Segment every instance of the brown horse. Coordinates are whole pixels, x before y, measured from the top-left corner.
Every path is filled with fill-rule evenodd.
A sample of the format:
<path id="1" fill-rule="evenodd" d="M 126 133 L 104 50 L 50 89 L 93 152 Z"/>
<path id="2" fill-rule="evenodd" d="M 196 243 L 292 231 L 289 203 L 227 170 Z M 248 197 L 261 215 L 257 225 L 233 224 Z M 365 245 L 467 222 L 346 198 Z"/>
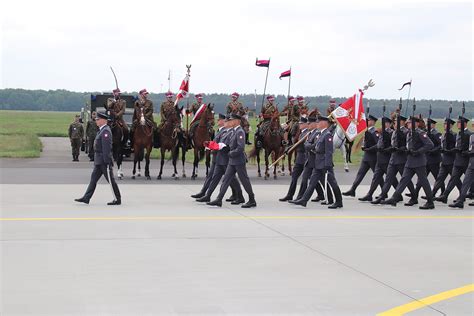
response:
<path id="1" fill-rule="evenodd" d="M 113 159 L 116 161 L 118 172 L 117 171 L 118 179 L 122 179 L 123 175 L 122 166 L 124 151 L 125 146 L 128 140 L 129 135 L 128 134 L 128 130 L 121 126 L 115 118 L 115 114 L 111 109 L 109 111 L 111 118 L 109 125 L 111 129 L 112 135 L 112 151 Z"/>
<path id="2" fill-rule="evenodd" d="M 133 139 L 134 141 L 133 150 L 134 148 L 134 164 L 133 168 L 132 179 L 135 179 L 137 161 L 138 163 L 138 172 L 137 176 L 141 176 L 140 171 L 141 173 L 140 163 L 144 157 L 146 162 L 145 167 L 145 176 L 147 180 L 151 180 L 149 170 L 150 160 L 150 156 L 153 146 L 153 125 L 145 120 L 143 110 L 143 106 L 139 108 L 135 109 L 135 113 L 134 117 L 140 118 L 139 121 L 139 125 L 136 126 Z M 146 155 L 143 154 L 146 148 Z"/>
<path id="3" fill-rule="evenodd" d="M 211 140 L 212 136 L 209 130 L 209 124 L 213 125 L 214 117 L 213 106 L 209 103 L 206 108 L 199 118 L 199 123 L 194 132 L 192 142 L 194 150 L 194 154 L 193 171 L 191 179 L 196 179 L 198 174 L 198 169 L 199 161 L 203 159 L 205 155 L 206 161 L 206 177 L 210 166 L 210 152 L 205 150 L 204 142 Z"/>
<path id="4" fill-rule="evenodd" d="M 272 116 L 270 123 L 270 125 L 263 136 L 263 142 L 262 146 L 264 150 L 266 168 L 265 169 L 265 180 L 269 178 L 269 156 L 272 155 L 274 161 L 280 157 L 283 154 L 284 148 L 282 145 L 282 137 L 280 134 L 280 129 L 281 127 L 279 119 L 280 116 L 277 110 Z M 251 152 L 249 156 L 257 158 L 258 176 L 261 177 L 260 162 L 260 148 L 255 145 Z M 277 167 L 275 164 L 273 174 L 275 180 L 277 177 L 276 169 Z"/>
<path id="5" fill-rule="evenodd" d="M 180 131 L 179 127 L 180 121 L 178 110 L 176 108 L 167 114 L 167 121 L 162 125 L 161 130 L 159 134 L 160 140 L 160 146 L 161 158 L 160 171 L 157 177 L 158 181 L 162 179 L 162 175 L 165 156 L 166 150 L 171 152 L 172 161 L 174 169 L 174 173 L 171 176 L 178 180 L 177 174 L 178 176 L 176 165 L 178 153 L 179 135 Z"/>
<path id="6" fill-rule="evenodd" d="M 292 160 L 296 160 L 296 151 L 290 151 L 292 152 L 288 152 L 288 169 L 290 176 L 292 173 Z M 298 123 L 294 123 L 297 124 L 295 130 L 295 135 L 289 135 L 291 138 L 290 144 L 294 144 L 298 141 L 300 134 L 301 131 Z M 284 172 L 284 165 L 285 163 L 283 158 L 282 167 L 282 172 Z M 294 155 L 294 159 L 293 158 L 293 153 Z"/>

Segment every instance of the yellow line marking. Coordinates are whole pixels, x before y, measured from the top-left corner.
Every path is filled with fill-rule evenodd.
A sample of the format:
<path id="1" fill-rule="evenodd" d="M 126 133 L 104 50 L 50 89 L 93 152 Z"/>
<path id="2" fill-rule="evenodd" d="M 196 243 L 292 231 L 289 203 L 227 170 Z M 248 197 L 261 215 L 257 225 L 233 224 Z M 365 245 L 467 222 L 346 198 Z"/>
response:
<path id="1" fill-rule="evenodd" d="M 0 221 L 117 221 L 140 220 L 171 221 L 188 221 L 225 220 L 277 220 L 288 219 L 301 220 L 336 219 L 459 219 L 474 219 L 474 216 L 116 216 L 112 217 L 25 217 L 7 218 L 9 217 L 0 218 Z"/>
<path id="2" fill-rule="evenodd" d="M 409 303 L 399 306 L 389 310 L 378 314 L 378 316 L 400 316 L 412 311 L 425 307 L 432 304 L 452 298 L 458 296 L 472 292 L 474 292 L 474 284 L 470 284 L 465 286 L 450 290 L 437 294 Z"/>

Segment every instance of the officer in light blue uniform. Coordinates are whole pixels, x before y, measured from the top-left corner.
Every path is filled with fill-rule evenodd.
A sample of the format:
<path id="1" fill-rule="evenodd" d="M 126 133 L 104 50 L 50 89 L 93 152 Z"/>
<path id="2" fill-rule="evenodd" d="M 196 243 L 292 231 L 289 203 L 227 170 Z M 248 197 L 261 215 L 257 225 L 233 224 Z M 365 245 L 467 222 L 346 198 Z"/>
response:
<path id="1" fill-rule="evenodd" d="M 88 204 L 96 188 L 97 183 L 101 176 L 104 176 L 111 186 L 114 197 L 113 201 L 106 204 L 111 205 L 121 205 L 121 195 L 118 187 L 113 175 L 112 144 L 112 133 L 110 128 L 107 124 L 109 117 L 106 113 L 98 113 L 96 120 L 99 130 L 94 141 L 94 167 L 89 185 L 83 197 L 74 200 L 77 202 Z"/>

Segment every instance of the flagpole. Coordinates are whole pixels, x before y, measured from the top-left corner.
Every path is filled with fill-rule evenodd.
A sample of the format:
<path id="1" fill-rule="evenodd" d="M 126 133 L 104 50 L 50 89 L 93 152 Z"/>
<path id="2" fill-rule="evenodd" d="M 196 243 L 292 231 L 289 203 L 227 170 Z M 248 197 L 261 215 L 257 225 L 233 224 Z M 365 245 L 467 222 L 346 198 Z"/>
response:
<path id="1" fill-rule="evenodd" d="M 287 100 L 289 101 L 290 92 L 291 80 L 291 76 L 292 78 L 291 73 L 291 65 L 290 67 L 290 73 L 289 80 L 288 89 Z"/>
<path id="2" fill-rule="evenodd" d="M 409 106 L 410 95 L 412 83 L 412 79 L 410 79 L 410 82 L 408 94 L 407 101 L 405 109 L 405 118 L 407 114 L 408 104 Z"/>
<path id="3" fill-rule="evenodd" d="M 265 82 L 264 90 L 262 98 L 262 107 L 263 109 L 264 102 L 266 91 L 267 82 L 269 70 L 269 65 L 271 64 L 269 64 L 267 68 L 267 70 Z M 270 63 L 270 58 L 269 57 L 269 61 Z"/>

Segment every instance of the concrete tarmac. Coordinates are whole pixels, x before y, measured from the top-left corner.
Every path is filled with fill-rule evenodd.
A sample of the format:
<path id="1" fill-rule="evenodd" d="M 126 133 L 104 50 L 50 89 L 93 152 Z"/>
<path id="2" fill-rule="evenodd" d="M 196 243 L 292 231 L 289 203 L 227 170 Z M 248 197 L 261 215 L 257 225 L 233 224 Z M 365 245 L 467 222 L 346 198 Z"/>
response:
<path id="1" fill-rule="evenodd" d="M 375 315 L 400 307 L 390 315 L 473 315 L 474 293 L 462 287 L 473 283 L 473 207 L 455 211 L 438 203 L 435 210 L 425 211 L 399 203 L 398 207 L 381 207 L 359 202 L 354 198 L 344 198 L 343 210 L 332 211 L 316 202 L 305 208 L 277 201 L 287 192 L 288 175 L 276 181 L 253 180 L 258 207 L 250 210 L 225 203 L 221 209 L 194 202 L 190 195 L 199 191 L 202 180 L 131 181 L 119 182 L 124 204 L 117 206 L 105 206 L 113 198 L 109 187 L 103 179 L 89 205 L 74 203 L 73 199 L 82 196 L 90 175 L 90 165 L 85 162 L 74 165 L 71 173 L 63 174 L 71 165 L 60 152 L 68 149 L 59 146 L 57 157 L 45 147 L 44 157 L 28 161 L 2 160 L 0 194 L 1 279 L 0 315 L 181 315 Z M 347 189 L 356 171 L 353 166 L 349 174 L 337 173 L 343 190 Z M 28 166 L 29 175 L 12 180 L 13 175 L 25 172 L 20 164 Z M 360 197 L 368 186 L 364 184 L 357 190 Z M 50 177 L 44 178 L 41 169 Z M 429 300 L 422 299 L 441 294 Z"/>

